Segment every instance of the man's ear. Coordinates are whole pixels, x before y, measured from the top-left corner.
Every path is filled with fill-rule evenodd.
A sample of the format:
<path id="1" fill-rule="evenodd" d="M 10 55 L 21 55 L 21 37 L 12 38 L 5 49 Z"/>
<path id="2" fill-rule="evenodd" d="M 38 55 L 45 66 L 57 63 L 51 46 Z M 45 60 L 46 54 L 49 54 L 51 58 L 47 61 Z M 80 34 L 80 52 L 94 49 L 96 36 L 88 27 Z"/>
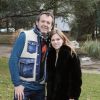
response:
<path id="1" fill-rule="evenodd" d="M 38 21 L 36 21 L 36 25 L 38 26 Z"/>
<path id="2" fill-rule="evenodd" d="M 51 32 L 53 28 L 51 25 L 51 29 L 50 27 L 49 32 Z"/>
<path id="3" fill-rule="evenodd" d="M 54 25 L 53 24 L 51 30 L 55 29 L 54 28 Z"/>

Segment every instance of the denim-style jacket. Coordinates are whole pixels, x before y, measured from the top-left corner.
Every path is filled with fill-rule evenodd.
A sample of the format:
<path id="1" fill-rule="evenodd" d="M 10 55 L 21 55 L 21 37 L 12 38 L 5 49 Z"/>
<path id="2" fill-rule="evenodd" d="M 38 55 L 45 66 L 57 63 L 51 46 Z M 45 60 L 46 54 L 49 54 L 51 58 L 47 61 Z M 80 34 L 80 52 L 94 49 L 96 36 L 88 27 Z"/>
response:
<path id="1" fill-rule="evenodd" d="M 25 43 L 21 56 L 19 61 L 19 65 L 20 77 L 21 80 L 32 81 L 36 81 L 37 79 L 36 78 L 38 75 L 39 73 L 35 70 L 39 70 L 37 69 L 36 68 L 37 64 L 38 66 L 37 60 L 37 56 L 39 56 L 38 51 L 39 48 L 38 47 L 39 45 L 37 37 L 37 34 L 33 33 L 33 30 L 28 30 L 30 31 L 26 31 L 24 32 L 26 36 Z M 38 67 L 40 67 L 39 65 Z"/>
<path id="2" fill-rule="evenodd" d="M 45 65 L 43 71 L 43 75 L 40 79 L 40 65 L 41 55 L 41 51 L 40 38 L 38 34 L 35 34 L 37 33 L 33 31 L 35 30 L 27 30 L 29 31 L 25 31 L 20 34 L 20 35 L 24 35 L 22 36 L 19 36 L 17 42 L 15 42 L 15 45 L 12 51 L 11 56 L 9 62 L 9 64 L 11 76 L 14 86 L 17 86 L 21 84 L 20 82 L 21 80 L 31 82 L 31 81 L 38 82 L 41 84 L 43 84 L 45 80 L 46 74 L 46 67 Z M 24 41 L 23 38 L 22 38 L 23 36 L 25 37 Z M 46 65 L 46 62 L 45 63 Z"/>

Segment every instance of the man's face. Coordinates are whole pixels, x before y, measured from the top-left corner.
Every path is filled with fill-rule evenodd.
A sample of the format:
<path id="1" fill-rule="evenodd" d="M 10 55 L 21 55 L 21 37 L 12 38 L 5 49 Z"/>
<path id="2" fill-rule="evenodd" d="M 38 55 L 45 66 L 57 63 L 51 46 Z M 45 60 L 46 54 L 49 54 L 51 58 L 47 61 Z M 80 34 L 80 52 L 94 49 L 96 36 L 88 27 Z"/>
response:
<path id="1" fill-rule="evenodd" d="M 42 16 L 41 14 L 39 21 L 36 22 L 36 24 L 39 29 L 42 33 L 43 34 L 45 35 L 46 34 L 51 31 L 52 27 L 52 24 L 53 20 L 51 16 L 46 16 L 48 15 L 44 14 Z"/>

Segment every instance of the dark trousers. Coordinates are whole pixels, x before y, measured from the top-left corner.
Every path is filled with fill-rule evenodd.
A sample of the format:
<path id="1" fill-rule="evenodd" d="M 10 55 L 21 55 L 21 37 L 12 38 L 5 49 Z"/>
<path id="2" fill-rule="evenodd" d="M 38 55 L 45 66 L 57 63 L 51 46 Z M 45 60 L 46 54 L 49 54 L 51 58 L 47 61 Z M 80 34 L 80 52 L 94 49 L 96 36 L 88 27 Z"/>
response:
<path id="1" fill-rule="evenodd" d="M 45 100 L 45 85 L 43 85 L 33 82 L 22 82 L 22 84 L 24 87 L 24 99 L 22 100 Z M 14 100 L 19 100 L 15 97 L 14 95 Z"/>

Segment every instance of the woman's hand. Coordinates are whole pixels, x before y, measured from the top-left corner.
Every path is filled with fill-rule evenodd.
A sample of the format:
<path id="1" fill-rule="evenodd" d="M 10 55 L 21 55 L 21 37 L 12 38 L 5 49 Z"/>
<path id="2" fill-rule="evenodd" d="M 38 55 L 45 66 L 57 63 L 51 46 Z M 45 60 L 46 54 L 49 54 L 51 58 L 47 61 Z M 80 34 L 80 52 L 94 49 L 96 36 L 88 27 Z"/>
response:
<path id="1" fill-rule="evenodd" d="M 23 100 L 24 96 L 24 86 L 20 85 L 16 87 L 15 88 L 15 97 L 19 99 L 17 100 Z"/>

